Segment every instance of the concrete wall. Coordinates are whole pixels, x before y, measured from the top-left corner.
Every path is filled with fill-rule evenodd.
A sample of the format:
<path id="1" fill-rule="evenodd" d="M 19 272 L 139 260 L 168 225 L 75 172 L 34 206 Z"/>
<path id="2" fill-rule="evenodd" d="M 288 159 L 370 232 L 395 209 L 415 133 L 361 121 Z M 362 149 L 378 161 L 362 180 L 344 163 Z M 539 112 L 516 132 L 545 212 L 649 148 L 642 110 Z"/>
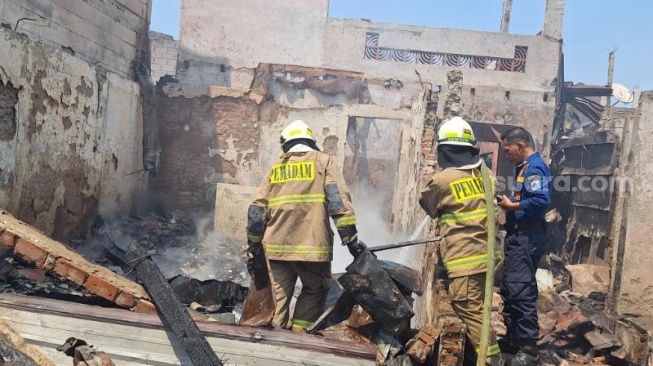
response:
<path id="1" fill-rule="evenodd" d="M 3 116 L 0 131 L 0 205 L 18 218 L 57 238 L 65 238 L 86 232 L 87 221 L 99 212 L 108 217 L 130 212 L 144 185 L 144 174 L 131 174 L 142 169 L 142 116 L 138 97 L 139 89 L 136 84 L 119 76 L 88 64 L 81 59 L 31 40 L 27 37 L 0 27 L 0 75 L 3 85 L 0 89 L 0 110 Z"/>
<path id="2" fill-rule="evenodd" d="M 180 81 L 187 83 L 213 84 L 245 88 L 249 85 L 237 85 L 228 75 L 220 77 L 206 69 L 227 64 L 230 73 L 245 72 L 256 67 L 259 62 L 300 65 L 363 72 L 373 78 L 393 78 L 404 83 L 417 81 L 416 70 L 420 73 L 423 81 L 442 84 L 446 81 L 446 72 L 452 67 L 458 66 L 464 69 L 466 82 L 475 86 L 498 86 L 536 91 L 554 90 L 558 70 L 560 43 L 545 37 L 413 26 L 327 18 L 328 0 L 303 0 L 289 5 L 281 1 L 251 0 L 226 4 L 217 0 L 182 0 L 179 63 L 186 64 L 180 72 Z M 517 71 L 499 71 L 513 68 Z"/>
<path id="3" fill-rule="evenodd" d="M 181 83 L 225 86 L 248 90 L 254 78 L 254 69 L 259 62 L 299 65 L 364 73 L 372 86 L 375 81 L 380 86 L 387 84 L 400 98 L 385 100 L 373 95 L 377 104 L 394 108 L 396 102 L 410 105 L 421 89 L 420 80 L 446 92 L 446 74 L 453 68 L 460 68 L 464 75 L 463 116 L 475 121 L 524 126 L 533 134 L 542 152 L 547 154 L 556 101 L 556 86 L 559 68 L 561 44 L 558 40 L 547 37 L 436 28 L 328 18 L 328 0 L 303 0 L 289 5 L 281 1 L 249 0 L 243 3 L 217 1 L 183 0 L 182 5 L 178 75 Z M 549 0 L 549 32 L 559 33 L 565 2 Z M 377 88 L 383 95 L 385 88 Z"/>
<path id="4" fill-rule="evenodd" d="M 153 82 L 155 83 L 162 77 L 166 75 L 176 76 L 176 72 L 178 49 L 178 43 L 172 36 L 152 31 L 149 32 L 150 42 L 151 66 L 151 74 Z"/>
<path id="5" fill-rule="evenodd" d="M 31 38 L 62 49 L 93 64 L 98 64 L 111 71 L 124 76 L 130 74 L 130 63 L 137 58 L 146 60 L 147 38 L 152 0 L 0 0 L 0 21 L 21 33 L 27 34 Z M 35 20 L 23 20 L 17 25 L 19 18 L 29 18 Z"/>
<path id="6" fill-rule="evenodd" d="M 328 19 L 324 43 L 324 65 L 328 67 L 364 72 L 372 77 L 392 78 L 404 81 L 417 81 L 416 70 L 424 81 L 445 85 L 447 71 L 456 65 L 457 58 L 463 71 L 465 80 L 471 85 L 480 86 L 499 86 L 529 90 L 538 90 L 555 87 L 551 83 L 557 75 L 559 43 L 539 36 L 528 36 L 454 29 L 423 27 L 338 19 Z M 517 46 L 528 48 L 518 56 L 526 58 L 523 63 L 523 71 L 497 71 L 498 63 L 507 65 L 509 61 L 499 62 L 495 59 L 514 60 Z M 485 57 L 493 60 L 482 67 L 480 58 L 471 56 Z"/>
<path id="7" fill-rule="evenodd" d="M 653 154 L 653 148 L 649 141 L 649 137 L 653 132 L 653 91 L 642 93 L 636 115 L 632 125 L 632 130 L 625 135 L 629 144 L 629 151 L 625 151 L 627 164 L 623 175 L 633 183 L 626 187 L 626 191 L 621 193 L 623 200 L 615 217 L 615 225 L 619 230 L 613 239 L 617 242 L 615 253 L 615 265 L 613 265 L 613 282 L 611 297 L 615 299 L 616 309 L 619 314 L 631 313 L 646 316 L 653 316 L 653 309 L 650 305 L 653 301 L 653 277 L 650 273 L 650 269 L 653 264 L 653 241 L 650 234 L 650 215 L 651 209 L 649 203 L 653 198 L 653 193 L 650 188 L 650 183 L 653 179 L 653 166 L 649 163 Z"/>
<path id="8" fill-rule="evenodd" d="M 260 62 L 314 66 L 320 66 L 323 52 L 322 42 L 328 10 L 328 0 L 271 1 L 265 0 L 223 1 L 215 0 L 183 0 L 181 8 L 180 48 L 178 74 L 187 83 L 230 86 L 238 88 L 248 87 L 231 82 L 230 73 L 241 68 L 254 69 Z"/>

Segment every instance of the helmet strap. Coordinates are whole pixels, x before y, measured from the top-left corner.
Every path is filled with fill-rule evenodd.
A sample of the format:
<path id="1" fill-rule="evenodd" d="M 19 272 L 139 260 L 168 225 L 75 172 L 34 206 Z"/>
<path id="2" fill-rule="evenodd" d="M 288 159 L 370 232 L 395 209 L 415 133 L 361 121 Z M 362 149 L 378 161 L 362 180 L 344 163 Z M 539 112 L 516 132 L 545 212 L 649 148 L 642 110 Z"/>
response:
<path id="1" fill-rule="evenodd" d="M 299 144 L 302 144 L 307 146 L 313 149 L 313 150 L 320 151 L 315 142 L 309 139 L 293 139 L 283 144 L 282 147 L 283 152 L 286 153 L 293 147 Z"/>

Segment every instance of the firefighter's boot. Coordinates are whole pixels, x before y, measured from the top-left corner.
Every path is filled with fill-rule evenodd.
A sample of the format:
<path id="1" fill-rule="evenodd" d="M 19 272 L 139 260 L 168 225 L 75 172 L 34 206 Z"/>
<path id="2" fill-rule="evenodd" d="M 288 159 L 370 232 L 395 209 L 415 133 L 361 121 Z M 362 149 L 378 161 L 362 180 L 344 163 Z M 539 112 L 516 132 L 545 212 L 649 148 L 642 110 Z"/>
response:
<path id="1" fill-rule="evenodd" d="M 537 347 L 533 345 L 528 345 L 523 347 L 519 350 L 515 356 L 508 359 L 505 364 L 507 366 L 536 366 L 540 365 L 541 359 Z"/>

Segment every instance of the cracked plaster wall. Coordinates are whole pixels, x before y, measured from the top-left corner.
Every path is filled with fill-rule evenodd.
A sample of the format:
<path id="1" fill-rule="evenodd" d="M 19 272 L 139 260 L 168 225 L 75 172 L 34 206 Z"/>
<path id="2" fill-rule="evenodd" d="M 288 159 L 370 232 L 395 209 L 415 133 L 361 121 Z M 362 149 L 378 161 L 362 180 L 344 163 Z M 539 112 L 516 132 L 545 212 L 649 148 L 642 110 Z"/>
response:
<path id="1" fill-rule="evenodd" d="M 0 75 L 5 86 L 10 84 L 19 91 L 16 106 L 16 131 L 12 139 L 0 139 L 0 165 L 4 182 L 12 182 L 0 185 L 0 205 L 14 215 L 57 239 L 73 237 L 85 232 L 89 219 L 99 212 L 105 216 L 127 213 L 132 209 L 133 195 L 137 194 L 144 182 L 144 174 L 129 174 L 142 168 L 142 126 L 137 84 L 116 75 L 90 65 L 85 61 L 49 47 L 9 30 L 0 28 Z"/>
<path id="2" fill-rule="evenodd" d="M 618 289 L 613 287 L 611 291 L 616 291 L 617 310 L 620 315 L 629 313 L 647 316 L 653 316 L 653 309 L 650 305 L 653 301 L 653 276 L 649 273 L 653 262 L 652 242 L 650 232 L 650 202 L 653 197 L 653 190 L 650 183 L 653 179 L 653 166 L 649 163 L 653 153 L 653 148 L 648 139 L 653 131 L 653 92 L 642 92 L 639 104 L 633 124 L 627 164 L 624 174 L 633 183 L 625 185 L 625 192 L 620 193 L 624 198 L 623 213 L 618 216 L 621 220 L 614 223 L 621 226 L 621 234 L 615 239 L 623 249 L 623 253 L 617 252 L 621 257 L 616 260 L 623 268 L 613 268 L 613 277 L 617 273 L 616 283 L 619 284 Z"/>
<path id="3" fill-rule="evenodd" d="M 149 182 L 155 199 L 168 208 L 177 209 L 200 209 L 212 213 L 215 203 L 215 183 L 229 183 L 247 186 L 257 186 L 268 168 L 280 157 L 279 134 L 288 123 L 301 118 L 312 127 L 320 148 L 334 157 L 340 168 L 344 166 L 347 129 L 350 117 L 363 117 L 396 120 L 400 126 L 402 147 L 411 139 L 412 116 L 411 107 L 399 108 L 401 98 L 397 93 L 396 101 L 397 109 L 368 104 L 358 104 L 358 95 L 328 95 L 313 89 L 297 90 L 280 82 L 273 82 L 265 94 L 273 97 L 268 101 L 251 91 L 215 87 L 206 89 L 178 84 L 169 84 L 160 88 L 157 99 L 160 125 L 161 157 L 161 168 L 159 174 Z M 399 176 L 407 176 L 409 163 L 408 148 L 402 148 Z M 397 195 L 395 200 L 403 202 L 403 193 Z M 389 96 L 384 96 L 387 100 L 394 99 Z"/>

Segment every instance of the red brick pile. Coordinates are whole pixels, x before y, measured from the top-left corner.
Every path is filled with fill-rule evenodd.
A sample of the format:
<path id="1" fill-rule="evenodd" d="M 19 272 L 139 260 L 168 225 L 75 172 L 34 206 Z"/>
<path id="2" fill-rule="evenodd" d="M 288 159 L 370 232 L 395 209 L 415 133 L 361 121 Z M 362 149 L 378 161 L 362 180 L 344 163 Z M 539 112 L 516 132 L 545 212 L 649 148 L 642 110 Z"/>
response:
<path id="1" fill-rule="evenodd" d="M 136 283 L 117 274 L 106 268 L 90 262 L 78 253 L 70 249 L 60 242 L 55 241 L 36 229 L 16 219 L 8 212 L 0 210 L 0 244 L 8 249 L 13 250 L 14 254 L 60 278 L 66 280 L 83 287 L 92 294 L 113 302 L 122 307 L 140 313 L 156 313 L 156 309 L 143 287 Z"/>

